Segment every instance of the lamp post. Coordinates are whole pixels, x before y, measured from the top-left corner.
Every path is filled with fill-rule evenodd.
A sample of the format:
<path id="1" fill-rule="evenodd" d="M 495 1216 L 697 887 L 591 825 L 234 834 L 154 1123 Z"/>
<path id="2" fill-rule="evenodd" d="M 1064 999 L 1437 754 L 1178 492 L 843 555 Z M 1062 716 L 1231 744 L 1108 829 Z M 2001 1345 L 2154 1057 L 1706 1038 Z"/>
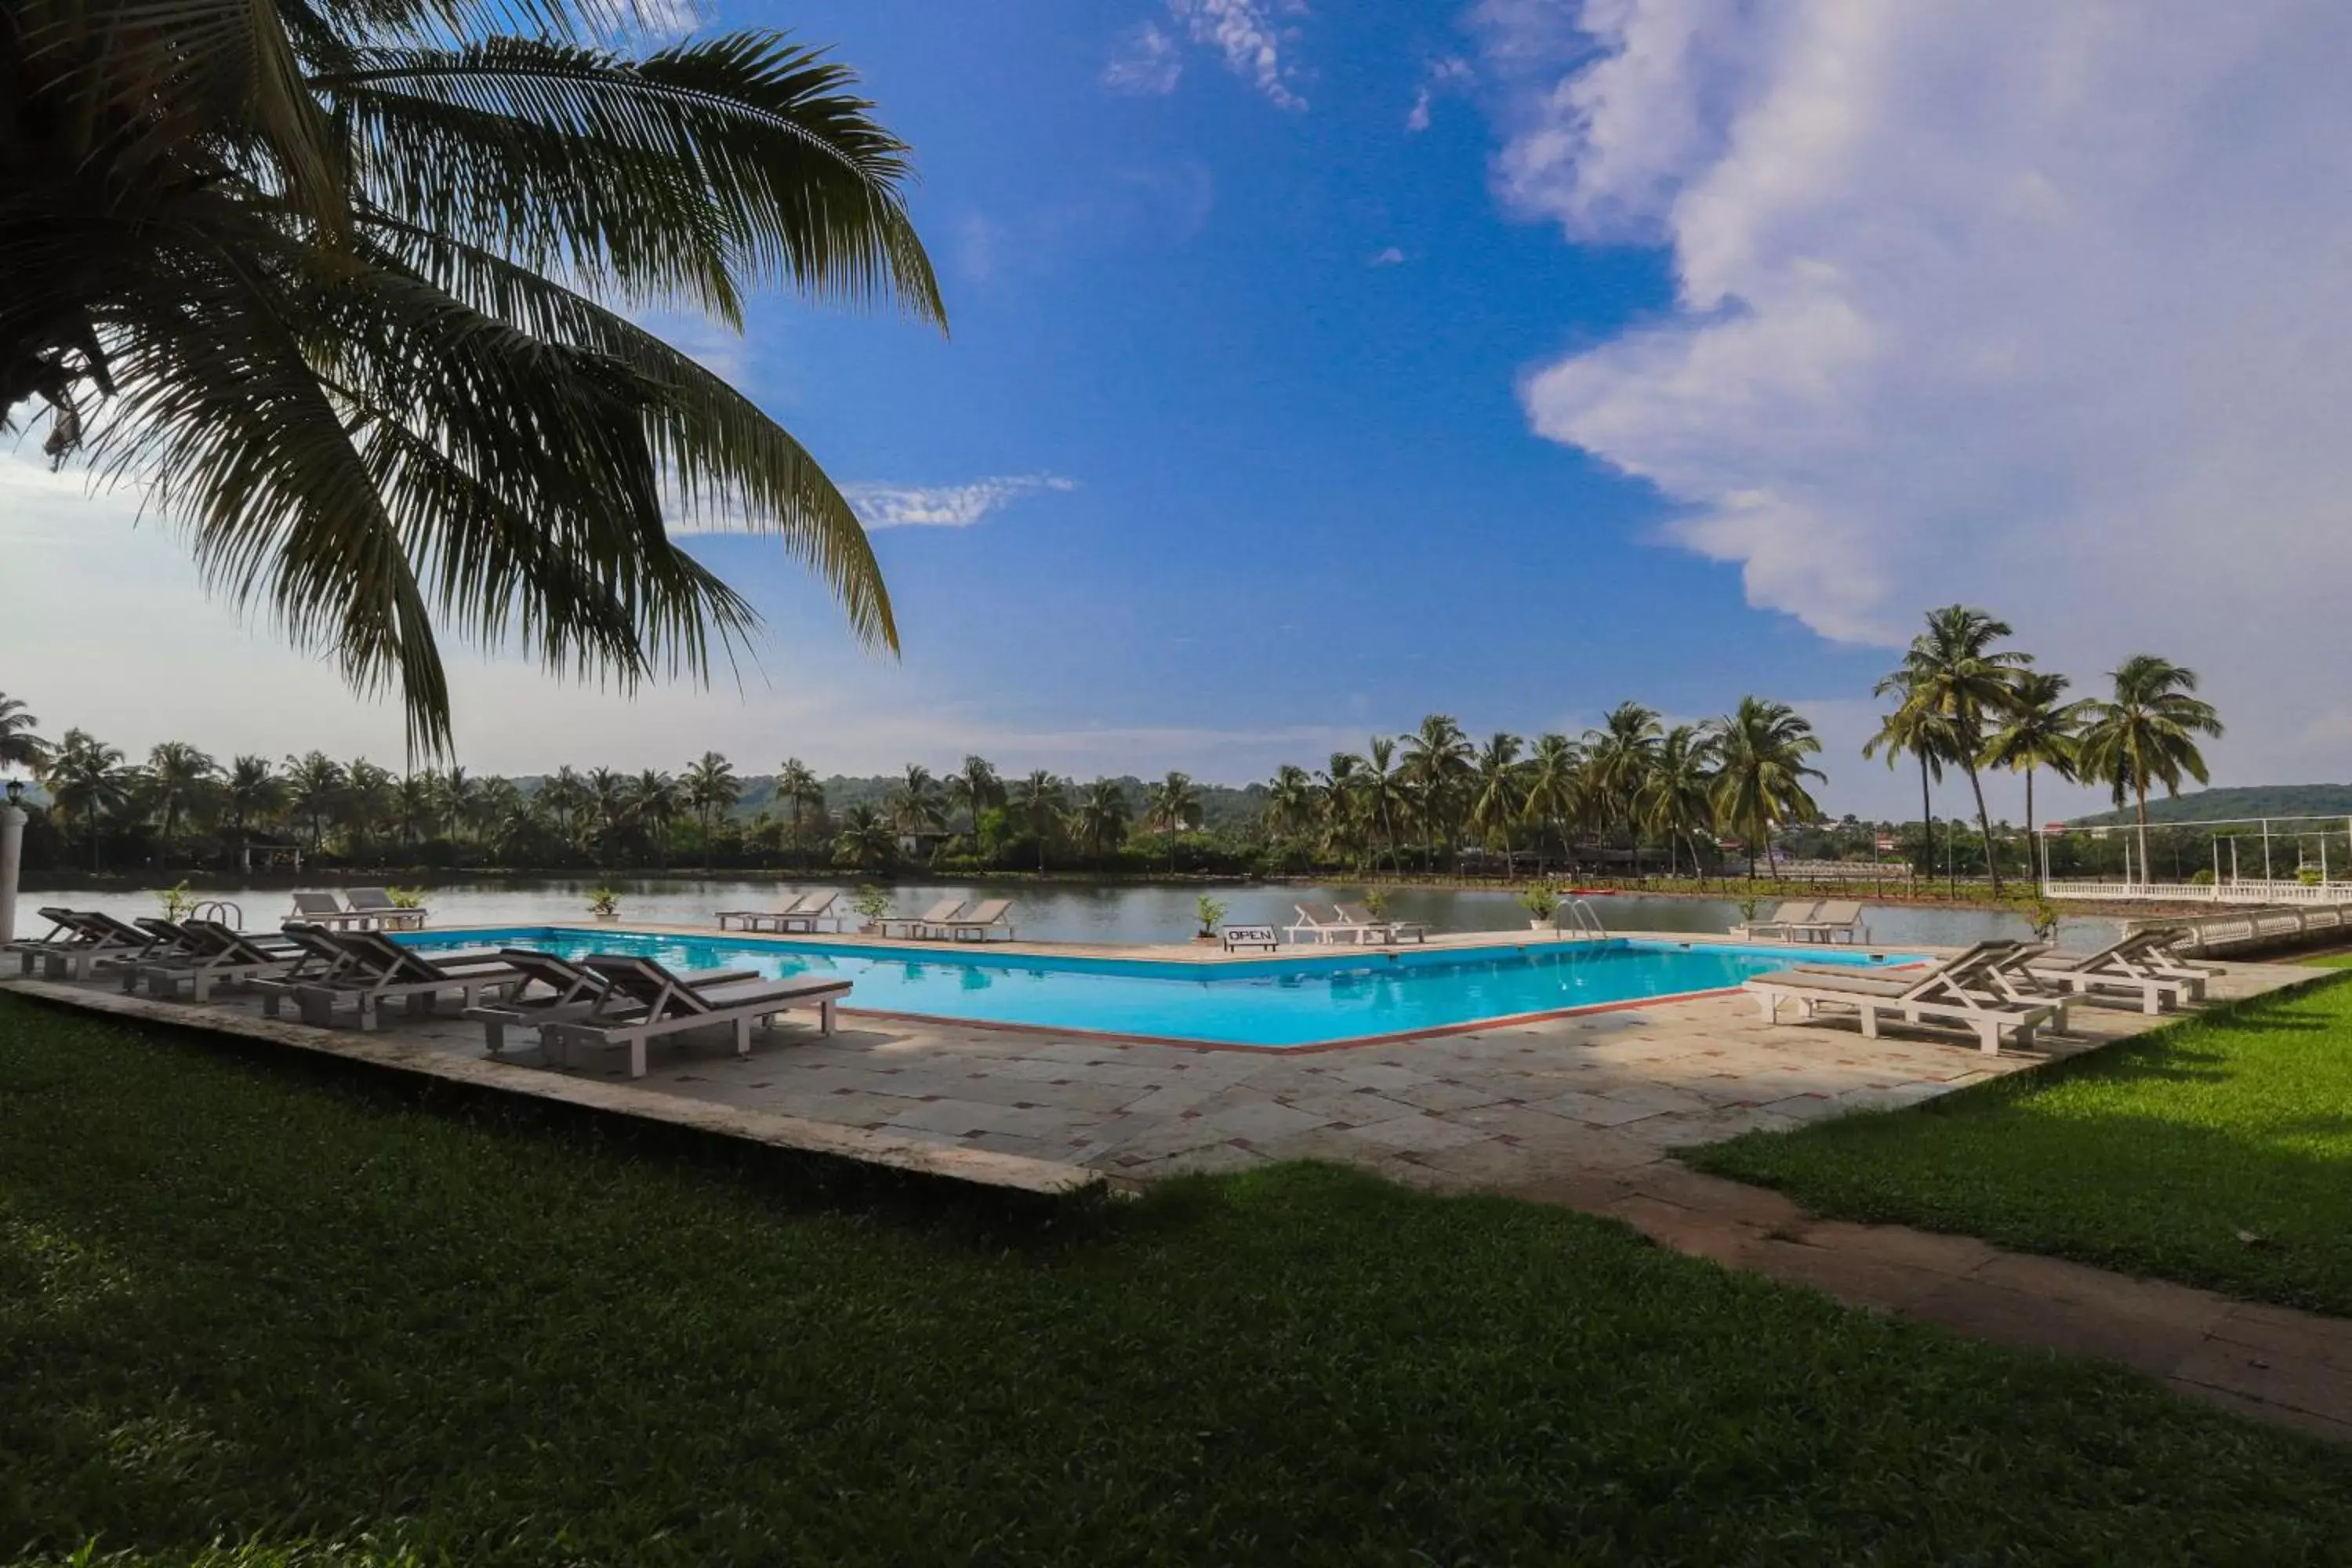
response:
<path id="1" fill-rule="evenodd" d="M 0 945 L 15 940 L 15 916 L 20 872 L 23 835 L 27 817 L 20 804 L 24 789 L 23 781 L 11 778 L 5 785 L 6 805 L 0 807 Z"/>

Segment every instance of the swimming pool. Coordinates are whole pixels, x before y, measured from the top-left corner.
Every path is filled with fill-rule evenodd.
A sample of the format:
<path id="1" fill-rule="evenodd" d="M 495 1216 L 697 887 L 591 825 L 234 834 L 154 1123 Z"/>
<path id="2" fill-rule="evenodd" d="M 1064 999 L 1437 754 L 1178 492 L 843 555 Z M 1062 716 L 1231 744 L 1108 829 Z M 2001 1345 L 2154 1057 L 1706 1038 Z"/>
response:
<path id="1" fill-rule="evenodd" d="M 1797 962 L 1868 964 L 1905 962 L 1901 956 L 1812 946 L 1801 949 L 1632 941 L 1530 943 L 1476 948 L 1353 949 L 1207 964 L 1076 955 L 1015 955 L 973 948 L 923 949 L 560 927 L 516 927 L 425 933 L 398 939 L 421 950 L 515 945 L 574 957 L 595 952 L 638 953 L 677 969 L 744 968 L 772 975 L 832 974 L 855 983 L 848 1006 L 971 1022 L 1078 1030 L 1195 1043 L 1289 1048 L 1442 1029 L 1484 1021 L 1735 987 L 1749 976 Z"/>

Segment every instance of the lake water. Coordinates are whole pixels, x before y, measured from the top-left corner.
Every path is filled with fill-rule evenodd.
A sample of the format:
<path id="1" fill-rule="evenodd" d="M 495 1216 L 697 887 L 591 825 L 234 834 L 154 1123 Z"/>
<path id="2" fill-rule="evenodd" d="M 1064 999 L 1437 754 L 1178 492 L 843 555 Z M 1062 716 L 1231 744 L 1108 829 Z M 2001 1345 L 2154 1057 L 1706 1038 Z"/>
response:
<path id="1" fill-rule="evenodd" d="M 1177 942 L 1193 934 L 1195 900 L 1202 892 L 1227 904 L 1227 922 L 1289 924 L 1296 902 L 1360 901 L 1364 889 L 1345 884 L 1318 887 L 1259 884 L 1159 886 L 1129 884 L 901 881 L 887 889 L 898 910 L 915 913 L 945 896 L 1011 898 L 1020 937 L 1043 941 L 1123 943 Z M 577 923 L 598 878 L 473 880 L 425 889 L 434 926 Z M 622 921 L 707 925 L 719 910 L 774 909 L 801 886 L 788 882 L 673 879 L 611 881 L 621 894 Z M 1864 917 L 1877 946 L 1960 945 L 1989 938 L 2030 936 L 2028 922 L 2007 911 L 1869 905 Z M 1390 911 L 1394 918 L 1424 921 L 1437 931 L 1525 931 L 1528 918 L 1510 891 L 1391 889 Z M 1723 932 L 1740 919 L 1737 901 L 1719 900 L 1618 895 L 1593 898 L 1591 906 L 1611 931 Z M 41 904 L 100 909 L 127 919 L 161 910 L 154 892 L 67 888 L 26 892 L 20 900 L 19 930 L 43 929 L 33 910 Z M 291 907 L 283 884 L 262 888 L 221 881 L 195 885 L 199 896 L 234 900 L 247 927 L 274 927 Z M 2069 948 L 2095 948 L 2119 932 L 2119 921 L 2082 917 L 2065 921 L 2059 938 Z"/>

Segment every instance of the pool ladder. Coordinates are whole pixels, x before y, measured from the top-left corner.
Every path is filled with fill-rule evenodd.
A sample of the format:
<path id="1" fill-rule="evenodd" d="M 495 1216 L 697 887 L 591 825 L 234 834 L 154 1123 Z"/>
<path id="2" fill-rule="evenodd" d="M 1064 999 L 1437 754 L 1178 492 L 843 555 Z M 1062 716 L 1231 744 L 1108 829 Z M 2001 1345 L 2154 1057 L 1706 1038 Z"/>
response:
<path id="1" fill-rule="evenodd" d="M 1562 907 L 1555 919 L 1555 930 L 1562 934 L 1572 934 L 1580 940 L 1605 941 L 1609 937 L 1604 922 L 1585 899 L 1576 899 Z"/>

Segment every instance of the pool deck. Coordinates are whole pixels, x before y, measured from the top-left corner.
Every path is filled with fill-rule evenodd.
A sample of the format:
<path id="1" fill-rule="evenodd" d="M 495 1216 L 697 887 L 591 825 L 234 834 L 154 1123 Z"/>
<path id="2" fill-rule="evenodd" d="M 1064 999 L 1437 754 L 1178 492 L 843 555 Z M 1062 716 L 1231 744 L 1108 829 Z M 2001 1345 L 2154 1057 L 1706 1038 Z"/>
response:
<path id="1" fill-rule="evenodd" d="M 571 1069 L 547 1066 L 526 1033 L 498 1060 L 485 1058 L 480 1027 L 453 1017 L 388 1013 L 382 1031 L 324 1030 L 260 1016 L 257 1002 L 231 994 L 203 1006 L 126 997 L 111 978 L 83 984 L 5 981 L 32 994 L 752 1139 L 967 1179 L 1043 1191 L 1099 1178 L 1127 1185 L 1181 1172 L 1230 1170 L 1297 1156 L 1339 1160 L 1424 1187 L 1528 1193 L 1564 1181 L 1622 1176 L 1660 1164 L 1674 1149 L 1864 1109 L 1903 1105 L 2125 1037 L 2163 1021 L 2121 1006 L 2077 1005 L 2074 1034 L 1990 1058 L 1955 1034 L 1895 1029 L 1866 1041 L 1850 1023 L 1765 1025 L 1748 997 L 1719 993 L 1506 1020 L 1332 1048 L 1243 1049 L 1015 1026 L 969 1024 L 844 1008 L 839 1033 L 822 1039 L 810 1015 L 793 1014 L 756 1035 L 749 1059 L 721 1042 L 657 1046 L 646 1078 L 629 1080 L 624 1053 L 582 1052 Z M 1215 948 L 990 943 L 992 957 L 1092 955 L 1223 963 Z M 2233 963 L 2211 988 L 2218 998 L 2254 994 L 2313 977 L 2307 968 Z M 1444 935 L 1432 947 L 1491 947 L 1526 942 L 1521 932 Z M 716 928 L 627 923 L 614 929 L 712 937 Z M 1670 942 L 1724 941 L 1682 933 L 1613 933 Z M 871 937 L 817 937 L 815 944 L 879 945 Z M 1279 956 L 1328 955 L 1330 948 L 1285 946 Z M 937 953 L 940 942 L 889 942 L 915 952 Z"/>

